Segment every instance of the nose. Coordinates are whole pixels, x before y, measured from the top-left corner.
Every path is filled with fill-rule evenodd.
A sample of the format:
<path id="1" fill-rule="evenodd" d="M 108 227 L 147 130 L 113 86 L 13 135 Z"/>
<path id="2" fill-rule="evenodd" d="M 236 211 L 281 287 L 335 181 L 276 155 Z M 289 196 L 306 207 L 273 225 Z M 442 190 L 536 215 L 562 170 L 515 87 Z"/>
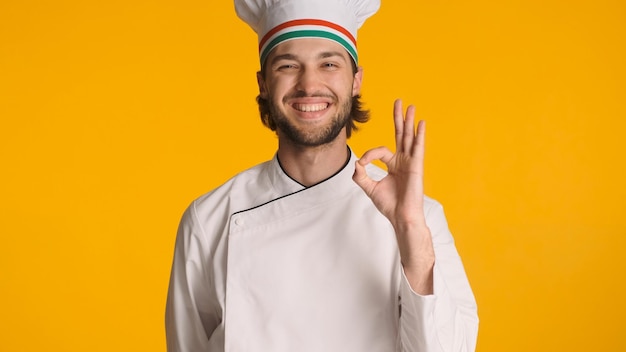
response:
<path id="1" fill-rule="evenodd" d="M 304 93 L 308 96 L 310 96 L 320 92 L 322 84 L 320 75 L 314 69 L 310 68 L 303 68 L 300 73 L 298 77 L 296 88 L 297 91 Z"/>

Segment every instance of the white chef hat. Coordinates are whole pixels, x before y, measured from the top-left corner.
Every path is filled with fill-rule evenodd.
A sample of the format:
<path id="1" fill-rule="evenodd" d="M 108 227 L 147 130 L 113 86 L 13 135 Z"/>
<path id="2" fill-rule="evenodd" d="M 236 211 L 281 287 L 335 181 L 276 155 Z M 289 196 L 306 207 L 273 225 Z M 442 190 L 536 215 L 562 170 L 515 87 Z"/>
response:
<path id="1" fill-rule="evenodd" d="M 237 14 L 240 18 L 250 25 L 258 35 L 260 60 L 262 66 L 269 52 L 279 44 L 285 41 L 300 38 L 322 38 L 335 41 L 344 47 L 357 64 L 358 60 L 356 45 L 357 29 L 361 27 L 365 20 L 376 12 L 380 5 L 380 0 L 234 0 Z"/>

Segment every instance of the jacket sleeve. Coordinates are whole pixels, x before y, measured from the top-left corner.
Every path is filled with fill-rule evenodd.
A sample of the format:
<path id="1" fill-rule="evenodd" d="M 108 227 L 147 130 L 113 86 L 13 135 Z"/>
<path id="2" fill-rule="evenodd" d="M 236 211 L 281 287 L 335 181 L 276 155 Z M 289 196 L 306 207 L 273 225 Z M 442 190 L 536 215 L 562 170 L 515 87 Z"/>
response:
<path id="1" fill-rule="evenodd" d="M 434 285 L 434 294 L 425 296 L 413 292 L 403 272 L 400 287 L 401 316 L 400 321 L 400 338 L 403 352 L 440 352 L 475 351 L 478 328 L 478 320 L 476 303 L 462 264 L 446 221 L 442 206 L 431 199 L 427 199 L 428 205 L 425 210 L 426 220 L 432 235 L 435 254 L 435 263 L 433 275 Z"/>
<path id="2" fill-rule="evenodd" d="M 214 291 L 211 286 L 209 278 L 210 272 L 206 267 L 209 262 L 205 257 L 208 252 L 205 238 L 199 225 L 194 203 L 187 209 L 182 218 L 178 230 L 168 292 L 165 317 L 167 348 L 167 352 L 192 351 L 211 351 L 209 338 L 219 323 L 220 318 L 215 308 L 216 302 Z"/>

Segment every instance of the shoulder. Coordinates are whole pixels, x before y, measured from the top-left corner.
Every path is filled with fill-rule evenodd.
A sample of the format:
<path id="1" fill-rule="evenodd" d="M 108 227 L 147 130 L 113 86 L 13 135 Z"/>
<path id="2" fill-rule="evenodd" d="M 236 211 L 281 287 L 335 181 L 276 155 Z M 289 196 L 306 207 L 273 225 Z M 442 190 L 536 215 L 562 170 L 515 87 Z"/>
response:
<path id="1" fill-rule="evenodd" d="M 243 171 L 216 188 L 192 201 L 186 209 L 179 224 L 178 235 L 178 240 L 188 244 L 194 238 L 208 248 L 207 253 L 212 252 L 215 248 L 227 229 L 231 214 L 251 203 L 250 199 L 262 191 L 264 187 L 260 185 L 263 181 L 263 171 L 267 164 L 266 162 Z"/>
<path id="2" fill-rule="evenodd" d="M 428 196 L 424 195 L 424 211 L 427 217 L 430 213 L 432 213 L 439 212 L 443 214 L 443 205 L 438 201 Z"/>
<path id="3" fill-rule="evenodd" d="M 258 192 L 267 187 L 267 179 L 263 174 L 271 161 L 267 161 L 243 171 L 237 174 L 216 188 L 202 195 L 193 201 L 191 206 L 199 213 L 210 212 L 215 212 L 219 207 L 231 208 L 226 205 L 234 205 L 233 202 L 244 201 L 256 192 Z"/>
<path id="4" fill-rule="evenodd" d="M 427 196 L 424 196 L 424 212 L 427 225 L 431 231 L 434 245 L 437 246 L 443 244 L 450 244 L 454 242 L 452 235 L 449 229 L 448 222 L 445 215 L 443 205 L 436 200 Z"/>

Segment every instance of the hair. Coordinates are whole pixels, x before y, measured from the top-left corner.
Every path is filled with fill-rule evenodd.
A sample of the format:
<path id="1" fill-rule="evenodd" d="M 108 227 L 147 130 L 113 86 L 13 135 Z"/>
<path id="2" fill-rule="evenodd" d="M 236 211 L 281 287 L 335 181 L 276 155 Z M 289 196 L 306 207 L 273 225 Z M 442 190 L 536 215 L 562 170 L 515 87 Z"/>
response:
<path id="1" fill-rule="evenodd" d="M 353 131 L 358 131 L 358 127 L 355 123 L 364 123 L 368 121 L 370 117 L 370 110 L 362 109 L 361 95 L 357 95 L 352 98 L 350 114 L 350 121 L 345 125 L 347 138 L 350 138 Z M 270 108 L 270 104 L 268 100 L 263 98 L 259 95 L 256 99 L 259 107 L 259 111 L 262 123 L 272 131 L 276 131 L 277 126 L 276 126 L 275 122 L 271 116 Z M 356 64 L 352 60 L 352 65 L 353 73 L 356 74 L 357 70 Z M 265 67 L 262 67 L 260 73 L 261 75 L 265 76 Z"/>

